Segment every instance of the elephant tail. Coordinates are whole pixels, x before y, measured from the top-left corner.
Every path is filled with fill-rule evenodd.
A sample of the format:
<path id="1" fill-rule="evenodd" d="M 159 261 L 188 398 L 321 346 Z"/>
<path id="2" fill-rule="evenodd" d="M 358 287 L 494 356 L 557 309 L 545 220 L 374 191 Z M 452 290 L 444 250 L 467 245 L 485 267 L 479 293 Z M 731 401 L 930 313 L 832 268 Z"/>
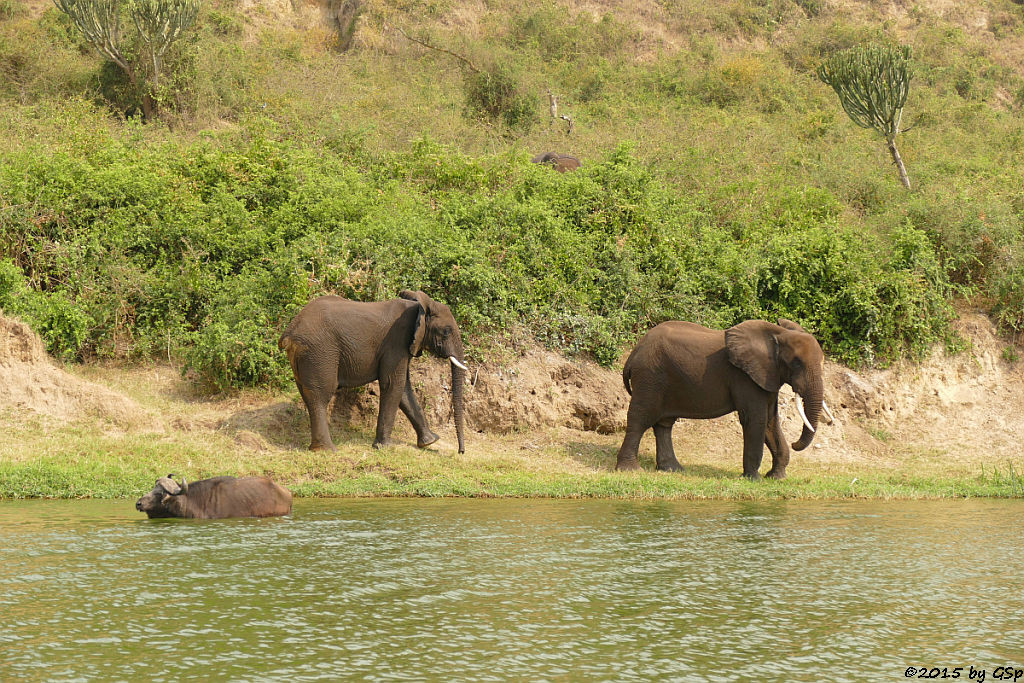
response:
<path id="1" fill-rule="evenodd" d="M 626 390 L 627 394 L 632 395 L 631 387 L 630 382 L 631 370 L 627 362 L 623 370 L 622 377 L 624 386 Z"/>
<path id="2" fill-rule="evenodd" d="M 296 362 L 298 358 L 306 349 L 305 345 L 290 336 L 286 333 L 279 338 L 278 345 L 280 349 L 286 352 L 288 358 L 294 373 L 296 369 Z"/>

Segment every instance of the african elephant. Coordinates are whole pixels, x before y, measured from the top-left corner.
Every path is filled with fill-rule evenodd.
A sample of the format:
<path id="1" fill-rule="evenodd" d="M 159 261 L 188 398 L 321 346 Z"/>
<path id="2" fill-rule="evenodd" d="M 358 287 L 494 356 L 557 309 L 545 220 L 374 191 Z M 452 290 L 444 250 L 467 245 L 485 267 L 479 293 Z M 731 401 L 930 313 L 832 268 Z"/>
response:
<path id="1" fill-rule="evenodd" d="M 656 440 L 656 469 L 675 472 L 682 469 L 673 452 L 671 431 L 676 418 L 715 418 L 737 410 L 743 433 L 743 475 L 758 480 L 765 443 L 772 455 L 772 467 L 766 476 L 778 479 L 784 478 L 791 453 L 779 426 L 778 391 L 787 382 L 807 404 L 806 413 L 798 400 L 798 408 L 805 424 L 800 439 L 791 445 L 796 451 L 806 448 L 812 442 L 822 408 L 829 414 L 823 398 L 823 353 L 816 339 L 792 321 L 780 318 L 777 325 L 761 320 L 748 320 L 722 332 L 688 322 L 668 321 L 653 328 L 637 343 L 622 369 L 625 388 L 631 394 L 625 438 L 618 453 L 616 470 L 639 470 L 638 447 L 645 430 L 653 427 Z"/>
<path id="2" fill-rule="evenodd" d="M 536 156 L 531 159 L 532 163 L 548 164 L 561 173 L 579 168 L 583 165 L 578 158 L 570 155 L 564 155 L 552 152 L 547 152 Z"/>
<path id="3" fill-rule="evenodd" d="M 418 447 L 426 447 L 440 438 L 430 428 L 412 390 L 409 377 L 410 358 L 420 356 L 424 349 L 451 362 L 453 405 L 459 452 L 464 453 L 463 389 L 467 368 L 463 363 L 463 349 L 460 330 L 449 308 L 420 291 L 403 290 L 396 299 L 379 302 L 357 302 L 334 296 L 322 296 L 308 303 L 293 319 L 279 340 L 279 347 L 287 353 L 298 388 L 309 413 L 311 432 L 310 450 L 334 449 L 328 426 L 328 404 L 338 388 L 359 386 L 379 380 L 380 398 L 374 448 L 388 445 L 398 407 L 415 427 Z"/>

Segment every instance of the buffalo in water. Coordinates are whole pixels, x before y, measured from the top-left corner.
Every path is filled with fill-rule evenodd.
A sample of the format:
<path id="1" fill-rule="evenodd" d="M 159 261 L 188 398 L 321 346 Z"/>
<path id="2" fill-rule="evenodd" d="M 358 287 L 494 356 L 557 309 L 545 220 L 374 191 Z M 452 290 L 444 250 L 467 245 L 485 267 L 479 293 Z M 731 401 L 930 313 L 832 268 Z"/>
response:
<path id="1" fill-rule="evenodd" d="M 582 164 L 578 158 L 570 155 L 564 155 L 553 152 L 547 152 L 536 156 L 531 159 L 532 163 L 547 164 L 555 168 L 558 172 L 562 173 L 580 168 Z"/>
<path id="2" fill-rule="evenodd" d="M 236 517 L 262 517 L 287 515 L 292 511 L 292 496 L 289 491 L 265 477 L 251 477 L 239 478 L 223 476 L 197 481 L 190 484 L 183 479 L 180 484 L 173 479 L 174 473 L 157 479 L 153 490 L 136 502 L 136 509 L 146 513 L 149 518 L 185 518 L 208 519 Z"/>

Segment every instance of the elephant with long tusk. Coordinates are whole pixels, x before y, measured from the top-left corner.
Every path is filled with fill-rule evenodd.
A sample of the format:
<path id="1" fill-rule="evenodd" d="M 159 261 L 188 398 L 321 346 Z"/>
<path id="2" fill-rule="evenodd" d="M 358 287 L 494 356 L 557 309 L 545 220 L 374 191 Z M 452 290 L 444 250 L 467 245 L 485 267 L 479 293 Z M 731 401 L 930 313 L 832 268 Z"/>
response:
<path id="1" fill-rule="evenodd" d="M 624 364 L 623 381 L 631 396 L 625 438 L 617 456 L 617 470 L 639 469 L 638 447 L 645 430 L 653 428 L 656 439 L 656 465 L 659 470 L 675 471 L 683 469 L 675 457 L 670 433 L 676 418 L 713 418 L 737 411 L 743 431 L 743 476 L 757 480 L 766 444 L 772 455 L 772 466 L 766 477 L 784 479 L 791 452 L 780 429 L 778 413 L 778 393 L 782 384 L 790 384 L 799 397 L 797 405 L 804 426 L 800 438 L 791 445 L 794 450 L 805 450 L 813 440 L 822 409 L 831 417 L 823 397 L 824 354 L 815 338 L 792 321 L 780 318 L 777 325 L 761 320 L 748 320 L 722 332 L 688 322 L 672 321 L 657 325 L 640 340 Z"/>
<path id="2" fill-rule="evenodd" d="M 335 448 L 329 432 L 327 410 L 329 402 L 339 387 L 355 387 L 379 380 L 380 400 L 374 447 L 388 445 L 398 408 L 410 419 L 417 435 L 417 445 L 422 449 L 440 438 L 430 429 L 410 384 L 409 361 L 426 351 L 451 363 L 452 399 L 459 453 L 464 453 L 464 419 L 463 398 L 466 367 L 459 327 L 449 307 L 420 291 L 403 290 L 396 299 L 379 302 L 357 302 L 334 296 L 324 296 L 313 300 L 296 315 L 279 340 L 279 347 L 287 353 L 299 391 L 309 412 L 311 431 L 311 450 Z"/>

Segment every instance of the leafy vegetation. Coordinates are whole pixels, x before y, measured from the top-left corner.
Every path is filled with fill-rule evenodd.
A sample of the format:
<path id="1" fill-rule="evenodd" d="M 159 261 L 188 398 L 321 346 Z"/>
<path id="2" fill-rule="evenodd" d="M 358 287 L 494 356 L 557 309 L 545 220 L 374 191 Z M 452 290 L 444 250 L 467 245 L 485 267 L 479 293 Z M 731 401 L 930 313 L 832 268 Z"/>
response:
<path id="1" fill-rule="evenodd" d="M 423 139 L 409 152 L 345 162 L 330 154 L 256 136 L 225 142 L 139 144 L 113 138 L 65 153 L 12 155 L 0 174 L 11 204 L 2 239 L 5 307 L 26 312 L 52 345 L 71 355 L 110 357 L 174 353 L 218 386 L 281 385 L 290 375 L 275 341 L 286 323 L 311 296 L 332 292 L 367 301 L 393 296 L 403 287 L 420 288 L 451 304 L 469 333 L 483 340 L 517 326 L 563 351 L 589 354 L 611 364 L 629 341 L 661 319 L 686 318 L 724 327 L 750 317 L 791 317 L 811 325 L 831 352 L 852 362 L 921 352 L 944 333 L 950 314 L 946 299 L 950 285 L 925 234 L 910 225 L 897 230 L 885 251 L 843 226 L 836 199 L 824 190 L 784 188 L 767 200 L 763 214 L 745 226 L 721 227 L 700 205 L 676 196 L 625 148 L 564 177 L 516 155 L 471 158 Z"/>

